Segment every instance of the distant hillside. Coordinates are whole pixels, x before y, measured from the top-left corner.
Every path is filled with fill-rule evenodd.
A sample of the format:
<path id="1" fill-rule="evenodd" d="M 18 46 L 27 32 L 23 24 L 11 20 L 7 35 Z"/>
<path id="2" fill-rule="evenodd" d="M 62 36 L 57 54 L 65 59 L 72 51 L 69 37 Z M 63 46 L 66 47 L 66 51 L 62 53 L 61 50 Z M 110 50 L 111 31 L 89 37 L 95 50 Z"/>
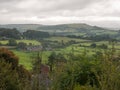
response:
<path id="1" fill-rule="evenodd" d="M 35 30 L 39 27 L 43 25 L 37 24 L 7 24 L 5 25 L 0 25 L 0 28 L 8 28 L 12 29 L 15 28 L 19 30 L 21 32 L 23 32 L 27 30 Z"/>
<path id="2" fill-rule="evenodd" d="M 78 30 L 82 29 L 91 30 L 97 30 L 95 29 L 103 30 L 104 28 L 99 27 L 95 26 L 91 26 L 86 24 L 79 23 L 81 24 L 68 24 L 54 25 L 45 25 L 44 27 L 44 25 L 36 29 L 39 30 L 64 30 L 62 31 L 70 29 Z"/>
<path id="3" fill-rule="evenodd" d="M 95 26 L 91 26 L 86 24 L 81 23 L 79 24 L 67 24 L 53 25 L 48 25 L 34 24 L 12 24 L 0 25 L 0 28 L 15 28 L 19 30 L 23 30 L 22 31 L 30 29 L 31 30 L 64 30 L 62 31 L 67 30 L 72 30 L 70 29 L 77 30 L 83 29 L 90 30 L 97 30 L 95 29 L 103 30 L 103 28 Z"/>
<path id="4" fill-rule="evenodd" d="M 78 23 L 76 24 L 65 24 L 53 25 L 49 25 L 33 24 L 14 24 L 0 25 L 0 28 L 15 28 L 21 32 L 24 32 L 28 30 L 34 30 L 48 32 L 53 35 L 80 35 L 89 36 L 93 35 L 108 34 L 112 34 L 116 33 L 115 31 L 100 27 L 96 26 L 92 26 L 87 24 L 82 23 Z"/>
<path id="5" fill-rule="evenodd" d="M 88 35 L 86 36 L 91 35 L 95 35 L 99 33 L 100 34 L 106 32 L 104 31 L 108 31 L 110 30 L 101 27 L 88 25 L 89 24 L 79 23 L 77 24 L 67 24 L 53 25 L 44 25 L 37 28 L 37 30 L 41 31 L 45 31 L 51 33 L 51 34 L 60 35 Z"/>

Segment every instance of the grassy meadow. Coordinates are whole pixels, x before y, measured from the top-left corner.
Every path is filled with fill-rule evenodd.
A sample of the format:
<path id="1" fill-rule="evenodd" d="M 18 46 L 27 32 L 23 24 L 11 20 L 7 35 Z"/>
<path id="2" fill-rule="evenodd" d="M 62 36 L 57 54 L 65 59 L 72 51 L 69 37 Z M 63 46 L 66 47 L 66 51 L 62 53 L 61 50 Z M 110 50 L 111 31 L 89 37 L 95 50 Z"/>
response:
<path id="1" fill-rule="evenodd" d="M 41 43 L 35 40 L 16 40 L 17 43 L 22 42 L 26 43 L 28 46 L 31 42 L 33 45 L 40 45 Z M 8 44 L 8 40 L 0 40 L 0 43 L 4 45 Z"/>
<path id="2" fill-rule="evenodd" d="M 60 41 L 67 42 L 73 40 L 75 40 L 77 42 L 89 41 L 90 40 L 79 39 L 66 37 L 52 37 L 44 39 L 46 40 L 55 41 L 62 42 Z"/>
<path id="3" fill-rule="evenodd" d="M 102 44 L 108 45 L 108 49 L 111 49 L 112 47 L 112 45 L 107 41 L 105 41 L 93 42 L 89 40 L 79 39 L 74 38 L 62 37 L 53 37 L 49 38 L 44 39 L 46 40 L 53 41 L 57 41 L 59 42 L 64 41 L 62 42 L 66 43 L 71 40 L 73 40 L 79 43 L 75 44 L 73 44 L 66 47 L 57 49 L 53 49 L 52 51 L 42 51 L 44 52 L 38 51 L 43 54 L 41 54 L 42 58 L 42 63 L 47 63 L 49 55 L 54 51 L 54 52 L 61 53 L 65 55 L 69 54 L 70 53 L 74 53 L 72 54 L 78 55 L 84 52 L 84 51 L 88 52 L 85 54 L 92 56 L 90 55 L 96 54 L 94 53 L 100 50 L 103 51 L 105 50 L 101 49 L 100 49 L 96 47 L 97 48 L 92 48 L 89 46 L 93 43 L 94 43 L 98 46 Z M 23 66 L 29 70 L 33 69 L 32 68 L 32 64 L 35 59 L 38 56 L 36 56 L 38 52 L 33 52 L 21 50 L 14 49 L 10 49 L 19 57 L 19 64 L 23 65 Z M 30 42 L 31 43 L 34 45 L 41 45 L 41 43 L 35 40 L 17 40 L 16 39 L 17 43 L 22 42 L 26 43 L 28 46 Z M 115 44 L 116 51 L 117 49 L 119 52 L 120 48 L 120 42 L 118 42 L 116 43 Z M 8 40 L 3 40 L 5 41 L 0 41 L 0 43 L 3 43 L 1 44 L 6 45 L 8 42 Z M 8 47 L 9 49 L 9 46 L 5 46 Z"/>
<path id="4" fill-rule="evenodd" d="M 10 50 L 13 51 L 15 55 L 19 57 L 19 64 L 24 66 L 26 69 L 31 70 L 32 68 L 32 64 L 36 58 L 38 53 L 38 52 L 31 52 L 23 51 L 14 49 Z M 42 51 L 44 52 L 39 52 L 41 55 L 39 56 L 42 56 L 42 63 L 47 63 L 48 57 L 49 56 L 51 52 L 49 51 Z"/>

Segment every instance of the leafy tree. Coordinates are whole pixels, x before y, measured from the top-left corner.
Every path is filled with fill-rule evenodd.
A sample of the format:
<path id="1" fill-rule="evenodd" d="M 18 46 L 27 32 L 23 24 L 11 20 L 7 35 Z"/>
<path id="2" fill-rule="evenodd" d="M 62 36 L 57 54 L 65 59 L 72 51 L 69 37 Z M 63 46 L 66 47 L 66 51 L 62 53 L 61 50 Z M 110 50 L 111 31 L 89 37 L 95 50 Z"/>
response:
<path id="1" fill-rule="evenodd" d="M 93 42 L 90 46 L 90 47 L 95 48 L 96 48 L 97 45 L 94 43 Z"/>
<path id="2" fill-rule="evenodd" d="M 12 68 L 11 64 L 7 63 L 0 59 L 0 90 L 20 90 L 20 86 L 21 88 L 18 75 L 16 71 L 14 70 L 12 70 Z"/>
<path id="3" fill-rule="evenodd" d="M 19 42 L 17 45 L 17 48 L 22 49 L 26 49 L 27 44 L 23 42 Z"/>
<path id="4" fill-rule="evenodd" d="M 32 30 L 27 30 L 27 31 L 23 33 L 24 37 L 28 38 L 29 39 L 34 39 L 45 38 L 49 37 L 49 33 L 47 32 L 38 31 Z"/>
<path id="5" fill-rule="evenodd" d="M 11 39 L 8 41 L 8 45 L 12 46 L 16 46 L 17 44 L 16 40 L 15 39 Z"/>
<path id="6" fill-rule="evenodd" d="M 12 51 L 8 51 L 10 50 L 4 48 L 0 48 L 0 59 L 4 60 L 6 62 L 11 64 L 13 66 L 10 66 L 14 69 L 17 68 L 18 64 L 18 57 L 16 56 L 15 55 Z"/>
<path id="7" fill-rule="evenodd" d="M 116 39 L 112 39 L 108 41 L 110 42 L 109 43 L 112 47 L 112 52 L 114 55 L 115 49 L 115 45 L 117 42 L 117 40 Z"/>
<path id="8" fill-rule="evenodd" d="M 21 89 L 24 90 L 26 87 L 29 88 L 26 86 L 30 85 L 31 74 L 30 74 L 28 70 L 26 70 L 23 66 L 19 66 L 18 64 L 18 60 L 19 60 L 17 56 L 11 51 L 8 51 L 10 50 L 4 48 L 0 48 L 0 59 L 0 64 L 4 65 L 1 67 L 3 68 L 0 68 L 3 73 L 1 74 L 4 74 L 5 71 L 5 77 L 4 75 L 2 76 L 0 76 L 2 78 L 6 77 L 4 78 L 6 79 L 2 81 L 5 82 L 6 87 L 5 85 L 5 87 L 3 86 L 5 88 L 7 87 L 10 88 L 6 90 L 19 90 L 19 89 L 22 90 L 19 88 L 23 88 Z M 16 85 L 17 86 L 18 86 L 21 85 L 20 87 L 17 88 Z M 10 68 L 7 70 L 5 69 Z M 3 62 L 5 63 L 1 63 L 1 62 Z M 6 84 L 7 82 L 9 84 Z M 16 88 L 18 89 L 13 89 Z M 15 79 L 15 83 L 14 81 Z M 13 84 L 12 82 L 13 80 Z M 3 88 L 2 90 L 4 90 Z"/>
<path id="9" fill-rule="evenodd" d="M 10 39 L 21 39 L 21 33 L 18 31 L 16 31 L 18 30 L 14 28 L 14 29 L 1 28 L 0 29 L 0 37 L 4 37 Z"/>
<path id="10" fill-rule="evenodd" d="M 104 49 L 108 49 L 108 46 L 106 44 L 102 44 L 97 47 Z"/>
<path id="11" fill-rule="evenodd" d="M 56 57 L 57 61 L 55 62 L 66 62 L 66 59 L 63 54 L 59 53 L 58 53 Z"/>
<path id="12" fill-rule="evenodd" d="M 66 58 L 64 57 L 65 56 L 60 53 L 56 54 L 55 52 L 52 52 L 50 56 L 48 58 L 48 64 L 50 67 L 50 71 L 52 72 L 53 71 L 53 67 L 59 68 L 59 66 L 60 68 L 62 64 L 67 62 Z"/>
<path id="13" fill-rule="evenodd" d="M 53 53 L 48 57 L 48 64 L 50 67 L 50 71 L 52 72 L 53 71 L 53 67 L 56 62 L 56 58 L 57 56 L 55 52 L 51 52 Z"/>

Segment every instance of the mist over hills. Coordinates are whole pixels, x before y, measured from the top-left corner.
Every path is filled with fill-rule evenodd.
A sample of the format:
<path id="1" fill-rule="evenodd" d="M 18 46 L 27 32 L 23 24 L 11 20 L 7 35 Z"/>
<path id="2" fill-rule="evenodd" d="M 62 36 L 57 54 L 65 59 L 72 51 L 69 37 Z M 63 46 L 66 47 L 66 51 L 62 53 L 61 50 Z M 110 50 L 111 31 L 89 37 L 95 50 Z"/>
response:
<path id="1" fill-rule="evenodd" d="M 88 24 L 81 23 L 78 23 L 74 24 L 66 24 L 52 25 L 48 25 L 34 24 L 10 24 L 0 25 L 0 28 L 15 28 L 19 30 L 21 32 L 28 30 L 33 30 L 48 31 L 52 30 L 55 31 L 57 30 L 62 31 L 66 31 L 67 30 L 68 31 L 75 30 L 73 31 L 78 30 L 76 31 L 83 30 L 106 30 L 106 29 L 101 27 L 88 25 Z"/>
<path id="2" fill-rule="evenodd" d="M 48 25 L 44 26 L 44 25 L 38 28 L 39 31 L 39 29 L 42 30 L 42 29 L 45 30 L 60 30 L 73 29 L 81 29 L 94 30 L 98 29 L 103 30 L 104 28 L 99 27 L 95 26 L 91 26 L 87 24 L 82 23 L 80 24 L 67 24 L 53 25 Z"/>
<path id="3" fill-rule="evenodd" d="M 19 30 L 21 32 L 23 32 L 27 30 L 35 30 L 39 27 L 43 25 L 37 24 L 3 24 L 5 25 L 0 25 L 0 28 L 11 28 L 11 29 L 15 28 Z"/>

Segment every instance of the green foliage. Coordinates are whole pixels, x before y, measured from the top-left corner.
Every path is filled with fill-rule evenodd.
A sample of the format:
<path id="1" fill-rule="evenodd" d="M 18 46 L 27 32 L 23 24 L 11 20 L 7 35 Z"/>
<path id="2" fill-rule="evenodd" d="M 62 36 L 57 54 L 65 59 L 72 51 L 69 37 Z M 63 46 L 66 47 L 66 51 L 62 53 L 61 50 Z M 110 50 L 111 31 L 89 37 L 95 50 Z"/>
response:
<path id="1" fill-rule="evenodd" d="M 17 32 L 17 29 L 10 29 L 0 28 L 0 37 L 4 39 L 10 39 L 8 38 L 13 39 L 20 39 L 21 38 L 21 34 L 18 30 Z"/>
<path id="2" fill-rule="evenodd" d="M 33 57 L 33 61 L 34 59 L 33 64 L 33 71 L 38 74 L 40 73 L 40 69 L 42 62 L 41 64 L 42 60 L 42 56 L 43 52 L 41 51 L 42 52 L 37 52 L 36 56 Z"/>
<path id="3" fill-rule="evenodd" d="M 108 49 L 108 46 L 104 44 L 102 44 L 97 47 L 104 49 Z"/>
<path id="4" fill-rule="evenodd" d="M 20 85 L 17 72 L 16 71 L 11 69 L 11 64 L 7 63 L 2 60 L 2 62 L 0 59 L 0 90 L 20 90 Z"/>
<path id="5" fill-rule="evenodd" d="M 94 43 L 93 42 L 90 46 L 90 47 L 95 48 L 96 48 L 97 45 Z"/>
<path id="6" fill-rule="evenodd" d="M 4 88 L 1 90 L 19 90 L 23 89 L 21 90 L 26 90 L 26 88 L 30 83 L 31 74 L 23 67 L 18 65 L 18 57 L 16 57 L 14 53 L 4 48 L 1 48 L 0 51 L 0 65 L 1 63 L 0 68 L 1 69 L 0 72 L 1 70 L 0 75 L 0 80 L 2 80 L 0 84 L 1 87 L 0 88 Z"/>
<path id="7" fill-rule="evenodd" d="M 15 54 L 7 49 L 3 48 L 0 48 L 0 59 L 4 60 L 6 62 L 11 64 L 13 69 L 17 68 L 18 64 L 18 57 L 15 56 Z"/>
<path id="8" fill-rule="evenodd" d="M 103 59 L 100 63 L 101 68 L 101 72 L 100 73 L 96 73 L 96 70 L 95 72 L 100 85 L 100 87 L 99 85 L 100 90 L 119 90 L 120 86 L 120 72 L 119 68 L 120 62 L 114 59 L 117 57 L 115 57 L 111 54 L 109 52 L 109 55 L 107 51 L 107 53 L 105 52 L 106 53 L 103 57 Z"/>
<path id="9" fill-rule="evenodd" d="M 67 62 L 66 59 L 63 54 L 59 53 L 58 54 L 54 52 L 52 52 L 50 56 L 48 58 L 48 64 L 50 67 L 50 71 L 52 72 L 53 71 L 53 67 L 58 66 L 62 63 L 66 63 Z"/>
<path id="10" fill-rule="evenodd" d="M 53 67 L 56 61 L 56 56 L 57 56 L 55 52 L 52 52 L 50 56 L 48 58 L 48 64 L 50 67 L 50 71 L 52 72 L 53 71 Z"/>
<path id="11" fill-rule="evenodd" d="M 8 41 L 8 45 L 11 46 L 16 46 L 17 44 L 16 40 L 15 39 L 11 39 Z"/>
<path id="12" fill-rule="evenodd" d="M 77 90 L 119 90 L 120 86 L 120 77 L 119 62 L 117 61 L 113 61 L 115 60 L 115 56 L 113 59 L 113 55 L 107 51 L 105 51 L 95 55 L 91 57 L 85 56 L 84 55 L 77 57 L 80 59 L 74 61 L 73 59 L 67 63 L 61 71 L 61 72 L 57 70 L 53 75 L 54 76 L 53 83 L 53 90 L 74 90 L 72 89 Z"/>
<path id="13" fill-rule="evenodd" d="M 22 50 L 26 49 L 27 44 L 23 42 L 19 42 L 17 45 L 18 50 L 19 49 L 24 49 Z"/>
<path id="14" fill-rule="evenodd" d="M 98 82 L 94 73 L 92 70 L 92 68 L 96 68 L 95 69 L 99 68 L 99 66 L 92 62 L 90 62 L 88 60 L 80 62 L 78 61 L 71 61 L 68 63 L 67 64 L 62 71 L 62 72 L 59 73 L 58 71 L 55 75 L 57 75 L 58 72 L 59 74 L 60 75 L 56 76 L 55 81 L 56 84 L 55 89 L 62 90 L 73 90 L 75 86 L 75 84 L 84 85 L 88 84 L 92 86 L 96 85 L 97 86 L 98 86 Z"/>
<path id="15" fill-rule="evenodd" d="M 45 38 L 49 37 L 49 33 L 47 32 L 38 31 L 32 30 L 27 30 L 27 31 L 23 33 L 24 37 L 28 38 L 29 39 L 36 39 Z"/>

